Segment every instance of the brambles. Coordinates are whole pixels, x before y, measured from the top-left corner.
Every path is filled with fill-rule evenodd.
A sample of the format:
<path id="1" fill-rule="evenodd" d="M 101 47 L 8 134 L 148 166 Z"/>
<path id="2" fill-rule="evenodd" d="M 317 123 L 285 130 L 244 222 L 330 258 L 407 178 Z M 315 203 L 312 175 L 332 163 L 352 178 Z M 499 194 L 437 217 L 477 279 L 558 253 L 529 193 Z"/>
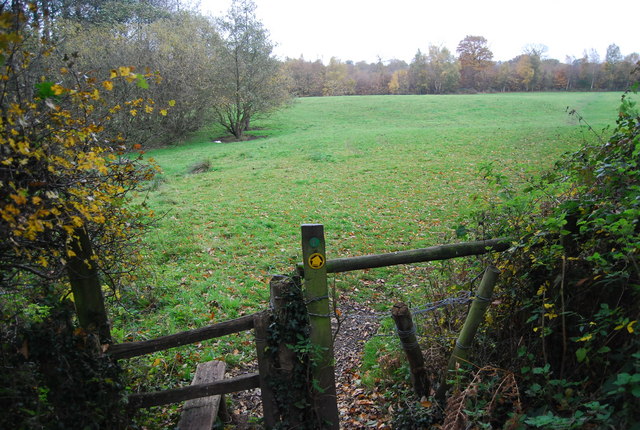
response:
<path id="1" fill-rule="evenodd" d="M 521 398 L 519 388 L 513 373 L 489 366 L 485 366 L 475 371 L 469 381 L 464 378 L 460 378 L 453 392 L 449 398 L 444 412 L 445 416 L 442 428 L 448 430 L 467 428 L 472 424 L 486 428 L 513 428 L 517 423 L 522 412 Z"/>
<path id="2" fill-rule="evenodd" d="M 21 327 L 14 325 L 11 332 L 3 328 L 0 332 L 0 355 L 2 395 L 0 399 L 0 428 L 77 428 L 96 429 L 100 428 L 121 429 L 127 428 L 129 414 L 120 377 L 120 367 L 107 356 L 95 353 L 92 344 L 94 338 L 79 330 L 74 331 L 73 310 L 67 306 L 51 308 L 46 319 Z M 16 354 L 12 348 L 16 344 L 20 347 Z"/>
<path id="3" fill-rule="evenodd" d="M 639 317 L 640 273 L 637 262 L 640 249 L 640 167 L 637 162 L 640 151 L 640 117 L 629 94 L 624 94 L 616 127 L 608 141 L 596 139 L 560 162 L 551 173 L 527 190 L 528 198 L 514 192 L 500 177 L 493 175 L 495 185 L 504 190 L 500 211 L 482 219 L 483 234 L 505 234 L 518 237 L 512 250 L 499 258 L 503 275 L 502 288 L 498 295 L 501 306 L 493 309 L 490 316 L 492 322 L 486 334 L 500 352 L 483 351 L 487 360 L 513 372 L 521 389 L 525 423 L 537 428 L 598 426 L 605 424 L 625 428 L 640 421 L 637 381 L 640 365 L 637 352 L 640 342 L 636 325 Z"/>

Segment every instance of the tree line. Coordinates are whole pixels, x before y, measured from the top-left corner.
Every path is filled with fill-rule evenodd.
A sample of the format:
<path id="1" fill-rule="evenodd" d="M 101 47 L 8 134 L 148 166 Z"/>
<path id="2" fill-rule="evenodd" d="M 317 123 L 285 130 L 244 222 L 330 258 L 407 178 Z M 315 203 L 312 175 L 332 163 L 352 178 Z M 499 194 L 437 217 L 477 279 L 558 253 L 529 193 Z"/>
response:
<path id="1" fill-rule="evenodd" d="M 108 102 L 114 102 L 133 93 L 162 105 L 173 100 L 171 115 L 132 118 L 128 108 L 115 113 L 109 129 L 141 144 L 161 145 L 178 141 L 207 125 L 217 123 L 236 139 L 242 139 L 252 120 L 285 105 L 292 97 L 388 94 L 438 94 L 451 93 L 564 90 L 568 91 L 623 90 L 628 86 L 633 68 L 640 57 L 636 52 L 624 56 L 616 44 L 610 45 L 603 61 L 593 49 L 580 58 L 567 58 L 564 63 L 545 57 L 545 46 L 531 45 L 514 59 L 504 62 L 494 61 L 486 39 L 480 36 L 467 36 L 459 43 L 455 52 L 440 46 L 429 46 L 425 52 L 418 50 L 410 63 L 397 59 L 372 63 L 344 61 L 334 57 L 326 64 L 301 58 L 276 59 L 268 31 L 255 16 L 256 5 L 250 0 L 234 1 L 226 15 L 218 18 L 204 16 L 189 3 L 178 0 L 39 0 L 31 2 L 16 0 L 4 4 L 14 11 L 24 10 L 34 28 L 32 36 L 45 39 L 53 48 L 48 56 L 35 56 L 30 66 L 31 74 L 26 86 L 32 89 L 42 75 L 50 82 L 62 82 L 69 77 L 59 73 L 72 65 L 74 70 L 105 75 L 116 65 L 125 65 L 140 74 L 153 72 L 158 78 L 142 88 L 113 91 L 108 94 Z"/>
<path id="2" fill-rule="evenodd" d="M 435 94 L 481 92 L 552 91 L 620 91 L 627 89 L 632 80 L 632 73 L 640 57 L 638 53 L 624 55 L 616 44 L 609 45 L 603 61 L 595 50 L 585 51 L 582 57 L 566 57 L 564 64 L 558 60 L 545 57 L 546 46 L 532 45 L 525 48 L 523 53 L 508 61 L 494 61 L 486 39 L 481 36 L 467 36 L 458 44 L 455 54 L 445 47 L 431 45 L 425 52 L 418 50 L 410 63 L 395 59 L 384 62 L 380 60 L 374 63 L 345 61 L 332 57 L 326 66 L 320 60 L 310 61 L 302 58 L 284 60 L 284 66 L 292 82 L 294 93 L 299 96 L 325 96 L 391 94 Z"/>

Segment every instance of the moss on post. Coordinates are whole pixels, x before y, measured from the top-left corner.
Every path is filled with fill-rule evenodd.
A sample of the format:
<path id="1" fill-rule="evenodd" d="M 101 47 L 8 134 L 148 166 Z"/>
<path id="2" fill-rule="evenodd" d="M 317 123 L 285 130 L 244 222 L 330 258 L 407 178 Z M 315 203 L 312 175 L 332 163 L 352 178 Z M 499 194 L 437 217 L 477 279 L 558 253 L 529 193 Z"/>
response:
<path id="1" fill-rule="evenodd" d="M 409 364 L 411 372 L 411 378 L 414 390 L 419 397 L 428 396 L 430 391 L 430 382 L 427 375 L 423 357 L 415 332 L 415 326 L 413 323 L 411 313 L 407 305 L 403 303 L 398 303 L 393 306 L 391 313 L 397 328 L 398 335 Z"/>
<path id="2" fill-rule="evenodd" d="M 484 314 L 490 303 L 496 281 L 500 271 L 494 266 L 488 266 L 485 272 L 470 309 L 462 329 L 456 341 L 454 349 L 449 361 L 447 371 L 443 377 L 441 384 L 436 395 L 439 401 L 443 401 L 448 387 L 446 373 L 450 371 L 455 370 L 457 365 L 467 361 L 472 342 L 477 330 L 483 319 Z"/>
<path id="3" fill-rule="evenodd" d="M 319 352 L 318 356 L 314 357 L 315 363 L 313 370 L 313 376 L 316 382 L 314 390 L 314 406 L 317 410 L 322 428 L 339 429 L 339 419 L 333 362 L 334 361 L 327 278 L 324 229 L 322 224 L 306 224 L 301 226 L 304 273 L 304 293 L 307 304 L 311 329 L 310 337 L 312 344 L 316 346 Z"/>

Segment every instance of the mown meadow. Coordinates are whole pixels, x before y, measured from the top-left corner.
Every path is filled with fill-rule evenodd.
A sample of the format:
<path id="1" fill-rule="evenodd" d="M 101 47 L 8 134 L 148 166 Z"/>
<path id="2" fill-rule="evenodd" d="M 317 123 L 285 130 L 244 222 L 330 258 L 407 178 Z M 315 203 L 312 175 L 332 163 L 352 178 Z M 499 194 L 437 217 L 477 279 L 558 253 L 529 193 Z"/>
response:
<path id="1" fill-rule="evenodd" d="M 261 138 L 240 142 L 218 142 L 224 137 L 215 129 L 203 130 L 189 142 L 148 152 L 164 170 L 142 196 L 157 216 L 144 240 L 146 263 L 135 284 L 130 285 L 114 313 L 114 333 L 118 341 L 139 340 L 218 322 L 264 309 L 268 300 L 268 280 L 274 274 L 289 274 L 301 259 L 300 224 L 321 222 L 325 227 L 328 259 L 417 248 L 460 240 L 455 232 L 469 214 L 485 203 L 492 191 L 483 178 L 482 169 L 492 162 L 494 171 L 522 184 L 529 176 L 542 171 L 595 135 L 566 110 L 576 109 L 596 132 L 613 123 L 619 100 L 619 93 L 515 93 L 472 95 L 330 97 L 297 99 L 291 106 L 253 124 L 252 134 Z M 194 360 L 223 359 L 232 367 L 252 359 L 250 336 L 245 334 L 137 359 L 138 370 L 159 377 L 145 381 L 151 387 L 190 381 Z M 388 309 L 394 299 L 420 304 L 416 292 L 424 287 L 425 265 L 380 269 L 338 276 L 332 280 L 338 299 L 367 300 L 375 308 Z M 204 173 L 189 173 L 195 165 L 209 166 Z"/>

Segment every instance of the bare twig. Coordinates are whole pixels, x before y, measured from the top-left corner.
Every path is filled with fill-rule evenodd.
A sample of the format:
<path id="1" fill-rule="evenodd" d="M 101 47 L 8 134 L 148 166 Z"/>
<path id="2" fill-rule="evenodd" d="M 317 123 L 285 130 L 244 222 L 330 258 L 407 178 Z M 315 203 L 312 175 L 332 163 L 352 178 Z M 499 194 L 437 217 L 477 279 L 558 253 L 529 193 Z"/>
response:
<path id="1" fill-rule="evenodd" d="M 563 255 L 562 260 L 562 272 L 560 286 L 561 310 L 562 337 L 562 352 L 560 372 L 560 378 L 563 379 L 566 351 L 567 353 L 567 333 L 566 329 L 565 306 L 565 302 L 564 291 L 566 271 L 566 257 L 567 256 Z"/>

